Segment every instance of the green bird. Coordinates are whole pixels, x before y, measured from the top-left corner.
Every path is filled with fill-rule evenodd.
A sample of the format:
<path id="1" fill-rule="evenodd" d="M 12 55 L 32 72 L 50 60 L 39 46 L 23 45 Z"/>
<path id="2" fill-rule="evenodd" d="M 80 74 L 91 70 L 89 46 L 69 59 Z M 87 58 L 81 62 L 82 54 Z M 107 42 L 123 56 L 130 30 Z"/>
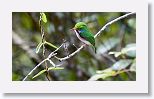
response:
<path id="1" fill-rule="evenodd" d="M 74 30 L 75 33 L 79 40 L 86 44 L 86 45 L 90 45 L 91 47 L 91 44 L 96 54 L 95 40 L 94 36 L 88 28 L 86 24 L 83 22 L 80 22 L 76 23 L 76 24 L 72 30 Z"/>

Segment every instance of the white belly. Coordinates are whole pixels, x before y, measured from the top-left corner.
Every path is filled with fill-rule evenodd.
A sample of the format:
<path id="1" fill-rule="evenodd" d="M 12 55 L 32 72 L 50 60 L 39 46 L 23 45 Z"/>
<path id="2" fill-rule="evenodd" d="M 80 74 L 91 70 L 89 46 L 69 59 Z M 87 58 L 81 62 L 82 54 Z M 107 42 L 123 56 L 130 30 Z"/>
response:
<path id="1" fill-rule="evenodd" d="M 87 41 L 80 37 L 80 35 L 76 32 L 78 31 L 74 30 L 76 34 L 76 35 L 78 38 L 80 40 L 86 44 L 89 45 L 90 45 L 92 44 L 88 41 Z"/>

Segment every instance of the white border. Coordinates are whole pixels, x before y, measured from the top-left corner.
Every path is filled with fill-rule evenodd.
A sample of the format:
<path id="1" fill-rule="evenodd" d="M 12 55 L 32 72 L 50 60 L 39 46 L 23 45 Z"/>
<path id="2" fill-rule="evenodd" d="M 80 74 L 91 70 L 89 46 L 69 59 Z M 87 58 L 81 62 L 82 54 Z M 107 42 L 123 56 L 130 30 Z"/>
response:
<path id="1" fill-rule="evenodd" d="M 0 4 L 2 11 L 0 17 L 1 21 L 0 22 L 1 33 L 0 34 L 0 43 L 1 47 L 0 54 L 1 55 L 0 60 L 1 61 L 0 68 L 0 82 L 1 80 L 0 88 L 2 92 L 7 93 L 148 93 L 148 7 L 147 3 L 141 1 L 139 2 L 129 0 L 129 1 L 124 0 L 126 1 L 115 0 L 117 1 L 109 0 L 105 1 L 99 0 L 87 0 L 89 1 L 83 0 L 77 0 L 73 1 L 69 0 L 70 1 L 62 0 L 54 0 L 46 1 L 42 0 L 40 1 L 38 0 L 35 2 L 31 0 L 22 1 L 16 0 L 12 0 L 14 1 L 9 1 L 3 4 L 3 3 Z M 136 29 L 137 57 L 137 66 L 137 70 L 136 81 L 50 81 L 52 82 L 44 81 L 24 81 L 26 82 L 18 81 L 12 81 L 12 35 L 11 37 L 12 31 L 12 12 L 42 12 L 40 11 L 47 12 L 92 12 L 136 12 L 136 16 L 137 24 Z"/>

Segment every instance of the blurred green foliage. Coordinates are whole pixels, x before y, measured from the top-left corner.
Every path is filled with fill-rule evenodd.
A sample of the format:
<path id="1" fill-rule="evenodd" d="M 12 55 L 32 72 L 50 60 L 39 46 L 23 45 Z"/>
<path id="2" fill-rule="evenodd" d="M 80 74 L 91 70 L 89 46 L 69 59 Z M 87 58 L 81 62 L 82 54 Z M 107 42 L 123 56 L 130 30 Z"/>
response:
<path id="1" fill-rule="evenodd" d="M 136 63 L 135 59 L 136 57 L 136 53 L 128 51 L 127 52 L 126 48 L 132 46 L 128 44 L 136 44 L 136 15 L 123 19 L 111 25 L 104 30 L 101 35 L 96 38 L 96 43 L 97 53 L 96 55 L 90 47 L 86 47 L 77 54 L 68 60 L 61 66 L 65 69 L 57 70 L 50 70 L 50 74 L 52 78 L 52 80 L 57 81 L 76 81 L 95 80 L 127 81 L 136 80 Z M 12 31 L 20 37 L 24 44 L 16 44 L 13 39 L 12 48 L 12 81 L 20 81 L 43 59 L 42 53 L 35 53 L 35 50 L 37 46 L 41 41 L 40 27 L 39 26 L 40 13 L 36 12 L 12 12 Z M 95 34 L 108 22 L 122 15 L 126 14 L 126 12 L 45 12 L 44 20 L 45 22 L 44 26 L 45 34 L 45 40 L 56 46 L 60 46 L 65 38 L 69 53 L 75 52 L 76 47 L 80 47 L 82 43 L 78 39 L 74 33 L 70 30 L 77 22 L 82 21 L 86 23 L 91 31 Z M 131 60 L 131 62 L 126 66 L 127 61 L 126 61 L 124 70 L 131 68 L 130 71 L 126 72 L 118 70 L 110 70 L 116 63 L 121 60 Z M 47 79 L 45 75 L 40 75 L 36 78 L 32 79 L 36 74 L 45 69 L 43 65 L 37 69 L 27 80 L 34 81 L 46 81 Z M 20 45 L 28 45 L 30 49 L 36 54 L 38 58 L 33 57 Z M 62 57 L 67 56 L 68 53 L 63 49 L 59 49 L 57 56 Z M 46 44 L 46 57 L 50 52 L 56 49 Z M 64 62 L 60 62 L 55 59 L 51 59 L 58 64 Z M 114 52 L 119 52 L 121 55 L 116 56 Z M 49 68 L 52 64 L 47 63 Z M 120 63 L 120 66 L 124 66 L 123 63 Z M 125 48 L 126 51 L 122 52 Z M 18 39 L 15 40 L 18 42 Z"/>

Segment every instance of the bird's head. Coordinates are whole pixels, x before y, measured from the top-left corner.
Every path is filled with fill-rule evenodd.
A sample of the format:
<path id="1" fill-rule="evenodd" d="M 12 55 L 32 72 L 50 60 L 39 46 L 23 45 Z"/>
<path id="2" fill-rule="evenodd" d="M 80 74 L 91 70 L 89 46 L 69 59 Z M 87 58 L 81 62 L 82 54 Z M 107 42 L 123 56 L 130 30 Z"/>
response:
<path id="1" fill-rule="evenodd" d="M 77 25 L 73 26 L 75 27 L 70 30 L 72 30 L 80 32 L 81 31 L 85 31 L 83 30 L 87 29 L 87 25 L 83 22 L 79 22 L 75 24 Z"/>

